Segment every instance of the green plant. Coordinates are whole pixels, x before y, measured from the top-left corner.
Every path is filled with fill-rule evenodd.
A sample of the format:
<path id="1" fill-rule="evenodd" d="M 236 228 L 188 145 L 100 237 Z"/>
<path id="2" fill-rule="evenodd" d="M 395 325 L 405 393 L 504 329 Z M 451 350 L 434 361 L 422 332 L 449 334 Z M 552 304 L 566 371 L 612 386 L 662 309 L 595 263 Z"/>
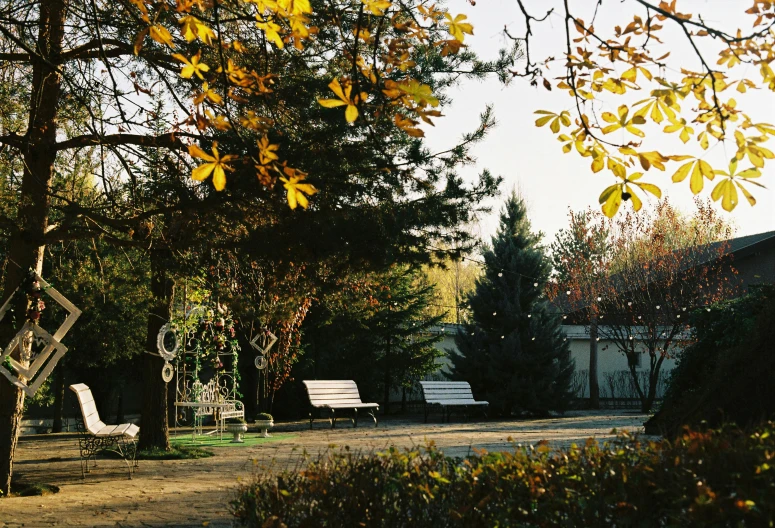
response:
<path id="1" fill-rule="evenodd" d="M 273 419 L 272 415 L 268 413 L 260 413 L 256 415 L 255 420 L 257 421 L 261 420 L 265 420 L 272 421 Z"/>
<path id="2" fill-rule="evenodd" d="M 365 456 L 346 449 L 329 452 L 312 461 L 303 471 L 261 472 L 241 488 L 230 509 L 244 526 L 288 526 L 478 527 L 642 526 L 764 526 L 775 517 L 775 468 L 772 460 L 775 449 L 775 424 L 771 422 L 758 428 L 753 434 L 731 427 L 700 432 L 687 430 L 674 441 L 647 442 L 624 433 L 602 446 L 591 438 L 582 446 L 573 445 L 567 450 L 552 451 L 545 442 L 500 453 L 479 452 L 464 459 L 448 458 L 431 443 L 421 449 L 403 450 L 393 448 Z"/>
<path id="3" fill-rule="evenodd" d="M 227 418 L 226 421 L 227 424 L 246 424 L 246 421 L 242 418 L 236 417 L 232 417 L 234 418 Z"/>
<path id="4" fill-rule="evenodd" d="M 680 353 L 678 363 L 671 375 L 661 410 L 645 424 L 648 434 L 665 434 L 669 436 L 680 434 L 684 424 L 696 425 L 705 422 L 713 426 L 723 422 L 731 422 L 745 428 L 775 414 L 775 387 L 772 382 L 775 372 L 775 361 L 772 354 L 771 333 L 775 320 L 775 285 L 763 285 L 750 288 L 751 293 L 742 297 L 714 304 L 693 314 L 691 322 L 696 334 L 696 341 Z"/>

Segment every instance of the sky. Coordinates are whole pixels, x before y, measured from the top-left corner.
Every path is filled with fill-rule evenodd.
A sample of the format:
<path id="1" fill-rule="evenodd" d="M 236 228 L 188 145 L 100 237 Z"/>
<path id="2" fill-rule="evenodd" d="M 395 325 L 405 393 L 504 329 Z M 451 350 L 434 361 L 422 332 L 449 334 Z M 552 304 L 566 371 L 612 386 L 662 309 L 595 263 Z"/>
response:
<path id="1" fill-rule="evenodd" d="M 494 76 L 483 81 L 465 81 L 448 93 L 454 103 L 444 109 L 444 117 L 437 120 L 435 127 L 423 127 L 432 150 L 443 150 L 456 142 L 464 132 L 475 129 L 480 114 L 488 103 L 493 105 L 498 125 L 473 151 L 477 163 L 460 171 L 464 177 L 472 178 L 484 169 L 503 177 L 502 196 L 488 204 L 494 211 L 483 217 L 473 231 L 487 239 L 496 231 L 498 211 L 506 193 L 516 188 L 527 201 L 533 229 L 543 231 L 549 243 L 559 229 L 566 228 L 569 208 L 576 211 L 589 207 L 598 208 L 598 196 L 605 187 L 616 182 L 608 169 L 595 174 L 589 168 L 590 160 L 575 153 L 563 154 L 560 144 L 548 128 L 536 128 L 534 111 L 541 109 L 556 111 L 571 110 L 572 100 L 565 92 L 530 86 L 528 81 L 518 78 L 505 87 Z M 494 59 L 499 49 L 509 44 L 502 32 L 505 25 L 512 35 L 523 35 L 524 27 L 516 0 L 477 0 L 474 7 L 466 0 L 451 0 L 447 5 L 452 14 L 465 13 L 474 27 L 474 37 L 466 35 L 465 42 L 484 59 Z M 737 226 L 736 237 L 775 229 L 775 159 L 765 166 L 761 180 L 769 189 L 755 188 L 756 206 L 752 207 L 744 200 L 730 213 L 725 213 L 717 202 L 716 207 Z M 556 6 L 555 13 L 533 28 L 535 39 L 530 47 L 535 59 L 562 57 L 565 38 L 559 0 L 526 0 L 525 5 L 533 16 L 543 16 L 549 8 Z M 739 27 L 750 27 L 751 21 L 743 12 L 753 0 L 677 0 L 678 11 L 701 14 L 707 22 L 733 31 Z M 703 152 L 693 139 L 685 147 L 675 135 L 666 135 L 654 124 L 643 127 L 649 142 L 662 153 L 702 155 L 717 168 L 724 168 L 737 149 L 732 140 Z M 596 24 L 596 30 L 606 34 L 615 25 L 625 26 L 635 14 L 644 15 L 643 9 L 632 0 L 604 0 Z M 657 183 L 672 203 L 687 211 L 693 209 L 693 196 L 686 181 L 674 185 L 670 178 L 680 164 L 672 162 L 664 173 L 651 169 L 642 180 Z M 734 93 L 739 105 L 757 122 L 775 123 L 775 95 L 770 91 L 749 92 L 747 96 Z M 666 29 L 663 39 L 672 53 L 668 60 L 676 74 L 680 67 L 699 69 L 699 61 L 687 46 L 683 35 Z M 589 21 L 596 2 L 591 0 L 570 0 L 572 12 Z M 601 109 L 616 112 L 615 107 L 623 102 L 617 97 L 608 99 Z M 552 77 L 562 75 L 563 69 L 560 64 L 551 68 Z M 709 198 L 713 182 L 709 182 L 700 196 Z M 761 78 L 753 67 L 746 75 L 754 80 Z M 644 201 L 644 208 L 654 207 L 653 199 Z M 648 97 L 642 92 L 627 103 Z M 775 150 L 775 138 L 768 147 Z M 714 52 L 710 44 L 705 50 Z"/>

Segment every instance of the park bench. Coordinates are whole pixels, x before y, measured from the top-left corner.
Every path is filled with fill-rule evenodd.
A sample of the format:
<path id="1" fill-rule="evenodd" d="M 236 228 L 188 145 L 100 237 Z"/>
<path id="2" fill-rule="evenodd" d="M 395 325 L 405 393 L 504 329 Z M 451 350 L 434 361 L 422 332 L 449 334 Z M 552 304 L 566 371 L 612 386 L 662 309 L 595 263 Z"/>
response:
<path id="1" fill-rule="evenodd" d="M 82 383 L 70 385 L 70 388 L 77 396 L 83 419 L 76 419 L 79 436 L 79 443 L 82 473 L 82 478 L 85 478 L 85 473 L 90 472 L 88 464 L 91 459 L 96 467 L 96 455 L 108 450 L 117 454 L 126 462 L 129 472 L 129 478 L 132 479 L 132 472 L 137 469 L 136 452 L 136 438 L 140 428 L 136 425 L 129 423 L 118 425 L 107 425 L 100 420 L 96 404 L 89 387 Z"/>
<path id="2" fill-rule="evenodd" d="M 469 382 L 459 381 L 420 381 L 425 402 L 425 421 L 427 422 L 429 409 L 435 406 L 440 406 L 444 417 L 448 420 L 451 408 L 458 407 L 486 407 L 490 404 L 485 401 L 476 401 L 473 396 Z"/>
<path id="3" fill-rule="evenodd" d="M 308 380 L 303 382 L 307 391 L 312 409 L 309 415 L 311 430 L 313 421 L 313 412 L 317 409 L 326 409 L 330 412 L 329 420 L 333 429 L 336 423 L 336 410 L 350 409 L 354 412 L 351 420 L 354 427 L 357 427 L 358 409 L 365 409 L 375 422 L 375 428 L 378 421 L 375 413 L 379 410 L 379 405 L 375 403 L 366 403 L 362 402 L 355 382 L 351 380 Z"/>

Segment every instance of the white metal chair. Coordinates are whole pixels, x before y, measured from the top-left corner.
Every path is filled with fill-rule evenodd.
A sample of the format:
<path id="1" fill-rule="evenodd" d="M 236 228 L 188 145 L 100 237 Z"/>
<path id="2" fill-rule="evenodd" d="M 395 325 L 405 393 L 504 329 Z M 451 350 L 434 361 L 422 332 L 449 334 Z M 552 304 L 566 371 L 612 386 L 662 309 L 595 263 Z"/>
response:
<path id="1" fill-rule="evenodd" d="M 96 455 L 106 451 L 115 452 L 126 462 L 129 472 L 129 478 L 132 479 L 132 473 L 138 466 L 136 458 L 136 438 L 140 428 L 136 424 L 107 425 L 100 420 L 96 405 L 90 389 L 87 385 L 81 383 L 72 385 L 69 388 L 77 395 L 83 419 L 77 419 L 77 425 L 79 433 L 79 443 L 82 473 L 82 479 L 89 471 L 89 460 L 93 461 L 96 467 Z"/>

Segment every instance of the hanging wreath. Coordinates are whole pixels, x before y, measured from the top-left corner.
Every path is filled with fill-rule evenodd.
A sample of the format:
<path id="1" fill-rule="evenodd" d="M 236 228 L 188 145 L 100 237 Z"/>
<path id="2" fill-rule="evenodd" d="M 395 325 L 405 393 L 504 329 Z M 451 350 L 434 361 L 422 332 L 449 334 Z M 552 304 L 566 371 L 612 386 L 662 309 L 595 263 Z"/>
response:
<path id="1" fill-rule="evenodd" d="M 197 367 L 212 368 L 221 370 L 225 368 L 219 355 L 232 354 L 234 366 L 236 366 L 239 348 L 238 341 L 236 337 L 236 322 L 226 305 L 216 304 L 215 309 L 208 309 L 204 310 L 201 317 L 189 333 L 190 337 L 189 346 L 196 353 L 185 358 L 191 363 L 198 363 Z"/>

